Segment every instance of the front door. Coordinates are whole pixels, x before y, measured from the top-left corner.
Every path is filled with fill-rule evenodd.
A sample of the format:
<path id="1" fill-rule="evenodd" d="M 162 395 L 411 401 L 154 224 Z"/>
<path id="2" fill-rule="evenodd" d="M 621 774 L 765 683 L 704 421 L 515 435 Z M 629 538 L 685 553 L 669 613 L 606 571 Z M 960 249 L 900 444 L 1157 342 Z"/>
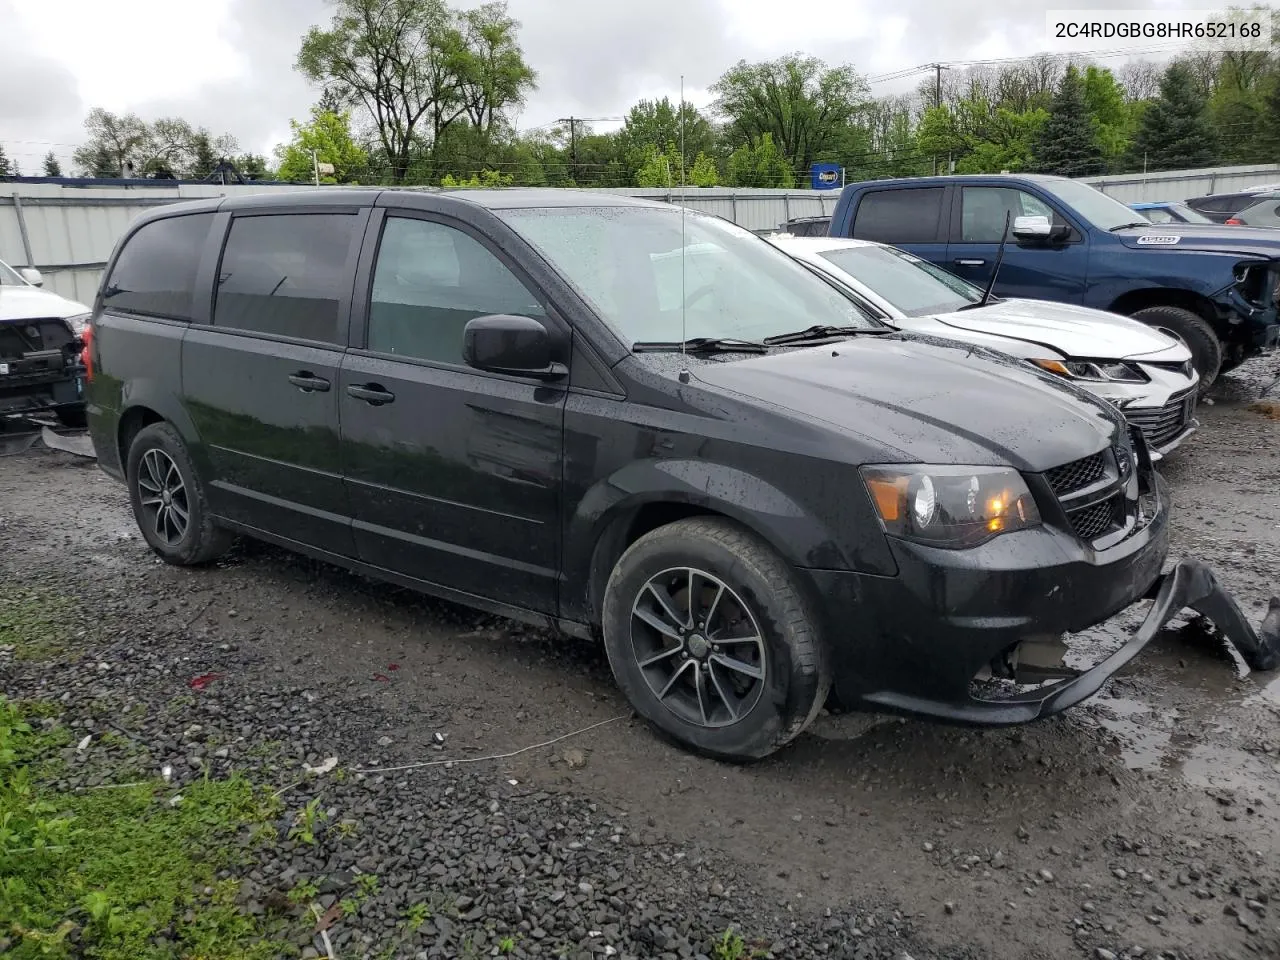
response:
<path id="1" fill-rule="evenodd" d="M 356 210 L 344 213 L 247 214 L 233 217 L 218 270 L 212 324 L 192 327 L 183 343 L 182 376 L 185 402 L 209 458 L 211 506 L 217 514 L 299 543 L 347 556 L 354 555 L 349 506 L 341 473 L 338 421 L 339 373 L 346 340 L 351 285 L 367 213 Z"/>
<path id="2" fill-rule="evenodd" d="M 1007 215 L 1010 234 L 993 292 L 996 296 L 1050 300 L 1078 304 L 1082 302 L 1086 288 L 1088 271 L 1088 240 L 1059 212 L 1044 200 L 1023 189 L 1007 186 L 962 186 L 956 191 L 947 258 L 941 265 L 985 290 L 994 270 Z M 1070 233 L 1064 242 L 1019 245 L 1012 236 L 1013 219 L 1020 216 L 1040 216 L 1049 218 L 1052 224 L 1068 226 Z"/>
<path id="3" fill-rule="evenodd" d="M 394 211 L 369 228 L 380 236 L 365 258 L 370 288 L 356 299 L 362 322 L 344 362 L 337 387 L 346 478 L 354 516 L 354 534 L 360 558 L 373 565 L 462 592 L 550 614 L 556 611 L 559 562 L 559 514 L 565 386 L 477 371 L 462 361 L 463 327 L 472 318 L 496 313 L 538 318 L 568 343 L 567 330 L 522 276 L 477 234 L 453 221 Z"/>

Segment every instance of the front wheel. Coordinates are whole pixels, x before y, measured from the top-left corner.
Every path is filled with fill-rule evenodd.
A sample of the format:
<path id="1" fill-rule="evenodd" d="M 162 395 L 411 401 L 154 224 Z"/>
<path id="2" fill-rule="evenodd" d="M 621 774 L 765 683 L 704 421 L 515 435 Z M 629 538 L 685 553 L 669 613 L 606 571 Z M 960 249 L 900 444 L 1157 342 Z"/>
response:
<path id="1" fill-rule="evenodd" d="M 1223 361 L 1223 346 L 1214 330 L 1204 318 L 1189 309 L 1168 305 L 1157 305 L 1138 310 L 1130 315 L 1134 319 L 1154 328 L 1183 343 L 1191 351 L 1193 365 L 1200 376 L 1199 390 L 1202 395 L 1212 386 L 1221 370 Z"/>
<path id="2" fill-rule="evenodd" d="M 127 456 L 126 476 L 133 511 L 141 533 L 154 552 L 167 562 L 181 566 L 191 566 L 210 562 L 227 551 L 232 539 L 230 533 L 216 526 L 208 507 L 204 489 L 180 435 L 169 423 L 154 423 L 141 430 L 133 440 Z"/>
<path id="3" fill-rule="evenodd" d="M 828 658 L 818 631 L 818 621 L 792 570 L 769 546 L 736 525 L 719 518 L 691 518 L 662 527 L 639 538 L 620 558 L 606 586 L 602 617 L 605 648 L 616 681 L 636 711 L 665 736 L 703 755 L 738 762 L 763 758 L 788 743 L 810 723 L 820 709 L 831 686 Z"/>

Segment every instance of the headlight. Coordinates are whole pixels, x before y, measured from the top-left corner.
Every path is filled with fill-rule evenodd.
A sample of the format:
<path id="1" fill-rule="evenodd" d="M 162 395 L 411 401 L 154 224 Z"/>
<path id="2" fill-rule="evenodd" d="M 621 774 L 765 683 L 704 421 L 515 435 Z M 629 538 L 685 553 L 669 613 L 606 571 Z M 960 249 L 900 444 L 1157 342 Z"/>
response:
<path id="1" fill-rule="evenodd" d="M 1053 359 L 1031 359 L 1031 363 L 1044 370 L 1074 380 L 1098 382 L 1147 382 L 1149 378 L 1137 367 L 1127 363 L 1115 361 L 1091 361 L 1073 360 L 1061 361 Z"/>
<path id="2" fill-rule="evenodd" d="M 79 337 L 82 335 L 91 318 L 91 313 L 83 313 L 76 315 L 64 318 L 64 321 L 71 330 L 74 336 Z"/>
<path id="3" fill-rule="evenodd" d="M 863 466 L 861 473 L 885 532 L 898 537 L 945 548 L 964 548 L 976 546 L 1002 533 L 1038 526 L 1041 522 L 1037 507 L 1021 475 L 1010 468 L 910 465 Z"/>

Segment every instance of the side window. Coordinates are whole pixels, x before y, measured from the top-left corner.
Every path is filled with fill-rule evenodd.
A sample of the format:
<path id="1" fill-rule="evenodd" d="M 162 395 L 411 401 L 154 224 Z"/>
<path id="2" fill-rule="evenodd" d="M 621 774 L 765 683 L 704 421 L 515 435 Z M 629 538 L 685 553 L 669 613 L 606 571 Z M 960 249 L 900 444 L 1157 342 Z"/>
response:
<path id="1" fill-rule="evenodd" d="M 491 314 L 512 314 L 542 319 L 546 313 L 536 298 L 512 272 L 480 242 L 457 228 L 426 220 L 389 216 L 386 220 L 375 266 L 369 312 L 367 347 L 370 351 L 462 365 L 463 328 L 470 319 Z"/>
<path id="2" fill-rule="evenodd" d="M 961 213 L 960 238 L 961 242 L 999 243 L 1004 233 L 1006 214 L 1010 215 L 1010 229 L 1012 229 L 1012 219 L 1021 216 L 1036 216 L 1045 217 L 1055 224 L 1063 223 L 1062 219 L 1045 203 L 1036 197 L 1019 189 L 1006 187 L 963 187 L 961 195 Z"/>
<path id="3" fill-rule="evenodd" d="M 345 214 L 291 214 L 234 217 L 220 264 L 213 322 L 216 326 L 329 343 L 338 343 L 339 300 L 347 281 L 347 268 L 357 217 Z"/>
<path id="4" fill-rule="evenodd" d="M 214 215 L 210 213 L 180 216 L 151 221 L 133 234 L 121 252 L 103 289 L 103 304 L 108 309 L 183 321 L 191 320 L 195 278 Z"/>
<path id="5" fill-rule="evenodd" d="M 943 203 L 944 188 L 911 188 L 868 192 L 861 198 L 856 211 L 852 234 L 856 238 L 892 244 L 935 241 Z"/>

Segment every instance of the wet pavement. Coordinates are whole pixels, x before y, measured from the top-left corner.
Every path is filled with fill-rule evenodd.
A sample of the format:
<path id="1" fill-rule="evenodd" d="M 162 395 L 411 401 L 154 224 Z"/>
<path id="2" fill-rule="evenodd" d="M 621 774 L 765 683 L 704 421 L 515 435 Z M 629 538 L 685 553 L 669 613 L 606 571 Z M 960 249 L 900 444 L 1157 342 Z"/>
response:
<path id="1" fill-rule="evenodd" d="M 870 899 L 891 902 L 939 947 L 966 947 L 989 958 L 1156 956 L 1218 959 L 1280 956 L 1280 676 L 1253 674 L 1195 619 L 1184 614 L 1097 697 L 1059 717 L 1020 728 L 978 731 L 873 715 L 825 715 L 789 749 L 761 764 L 741 769 L 690 757 L 626 718 L 562 743 L 499 761 L 493 773 L 596 801 L 691 851 L 729 859 L 740 878 L 768 892 L 769 908 L 808 918 Z M 190 637 L 190 675 L 216 673 L 257 692 L 307 687 L 331 703 L 344 766 L 504 754 L 628 713 L 598 648 L 427 599 L 249 542 L 209 571 L 176 570 L 153 559 L 135 532 L 124 490 L 86 461 L 36 445 L 0 459 L 0 572 L 8 584 L 32 584 L 83 598 L 126 643 L 140 643 L 161 631 Z M 1162 467 L 1174 496 L 1173 553 L 1207 562 L 1256 624 L 1280 582 L 1280 421 L 1250 406 L 1275 361 L 1229 374 L 1199 414 L 1202 431 Z M 1073 639 L 1073 648 L 1091 659 L 1118 643 L 1138 613 Z M 362 715 L 394 718 L 373 731 L 359 721 Z M 187 693 L 186 677 L 174 677 L 174 697 Z"/>

